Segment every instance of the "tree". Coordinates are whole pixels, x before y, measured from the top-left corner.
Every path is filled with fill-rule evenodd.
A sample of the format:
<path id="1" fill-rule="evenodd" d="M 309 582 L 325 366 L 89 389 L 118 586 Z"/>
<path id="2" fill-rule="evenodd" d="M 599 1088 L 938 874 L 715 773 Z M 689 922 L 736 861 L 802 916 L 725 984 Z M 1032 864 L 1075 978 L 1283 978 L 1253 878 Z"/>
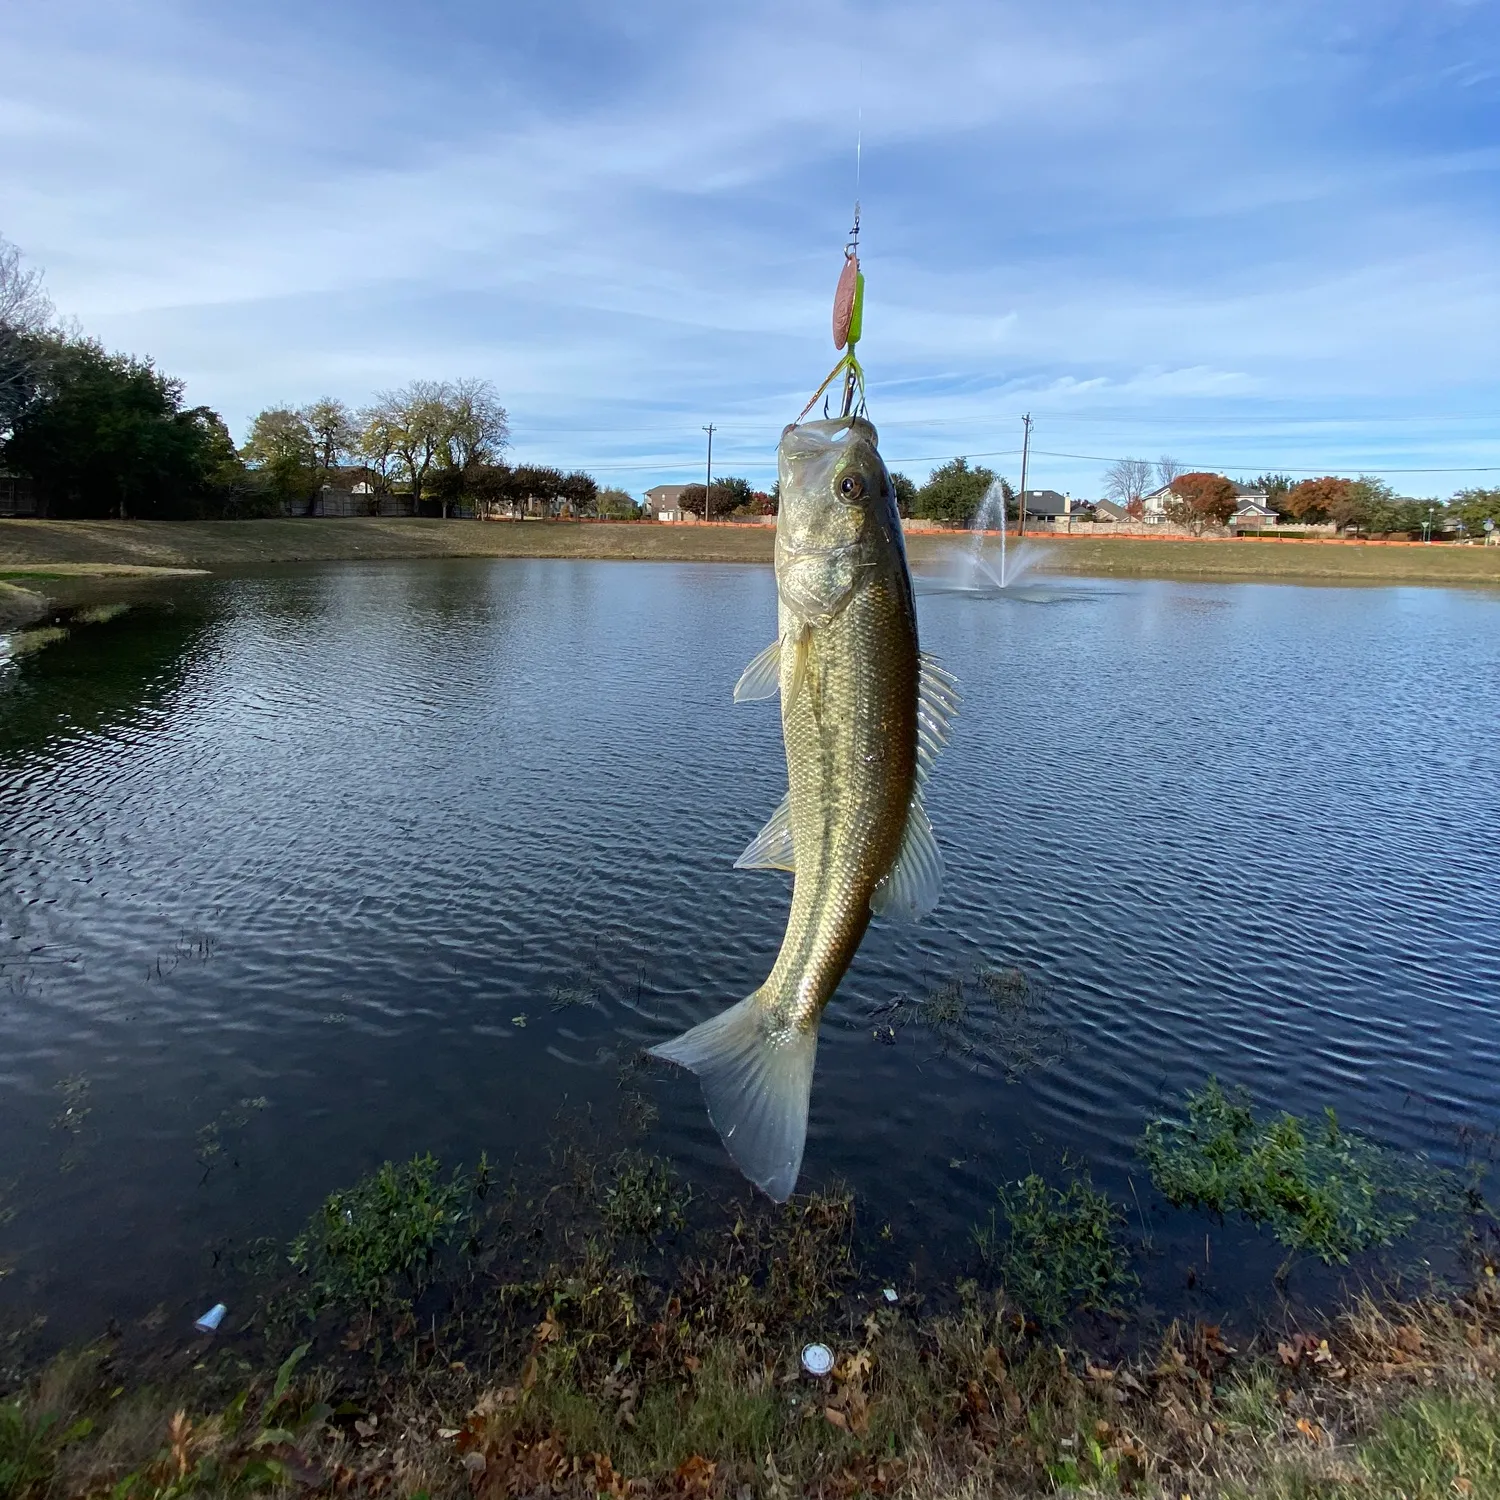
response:
<path id="1" fill-rule="evenodd" d="M 1140 502 L 1151 486 L 1154 467 L 1150 462 L 1142 459 L 1127 458 L 1118 460 L 1107 469 L 1104 475 L 1106 496 L 1119 502 L 1128 509 L 1132 503 Z"/>
<path id="2" fill-rule="evenodd" d="M 243 461 L 262 478 L 267 490 L 280 501 L 309 511 L 317 491 L 317 439 L 303 411 L 284 406 L 265 409 L 255 417 L 250 434 L 239 453 Z"/>
<path id="3" fill-rule="evenodd" d="M 444 457 L 448 464 L 466 472 L 477 464 L 494 464 L 509 444 L 508 414 L 490 382 L 475 378 L 466 378 L 455 382 L 445 391 L 449 412 Z"/>
<path id="4" fill-rule="evenodd" d="M 1238 496 L 1233 483 L 1224 476 L 1206 472 L 1193 472 L 1175 477 L 1171 482 L 1172 499 L 1165 508 L 1169 520 L 1200 533 L 1210 525 L 1223 525 L 1231 518 L 1238 502 Z"/>
<path id="5" fill-rule="evenodd" d="M 616 487 L 607 487 L 599 489 L 595 503 L 596 512 L 601 518 L 620 520 L 638 519 L 641 513 L 641 508 L 629 493 Z"/>
<path id="6" fill-rule="evenodd" d="M 34 481 L 43 515 L 161 517 L 200 514 L 218 507 L 217 489 L 236 468 L 222 420 L 207 408 L 182 409 L 182 382 L 159 372 L 150 361 L 106 352 L 96 340 L 54 333 L 25 335 L 34 345 L 37 382 L 0 453 L 5 463 Z"/>
<path id="7" fill-rule="evenodd" d="M 904 518 L 911 517 L 918 492 L 918 488 L 914 482 L 903 473 L 892 472 L 890 477 L 895 491 L 898 515 Z M 779 483 L 777 497 L 779 500 Z"/>
<path id="8" fill-rule="evenodd" d="M 529 503 L 540 503 L 547 515 L 553 514 L 562 496 L 565 476 L 560 470 L 547 466 L 521 465 L 512 470 L 511 491 L 513 499 L 524 510 Z"/>
<path id="9" fill-rule="evenodd" d="M 378 403 L 361 411 L 355 419 L 359 430 L 353 452 L 361 460 L 374 493 L 374 510 L 378 512 L 379 497 L 390 492 L 393 466 L 396 458 L 398 429 L 394 413 L 384 405 Z"/>
<path id="10" fill-rule="evenodd" d="M 1483 534 L 1485 519 L 1492 520 L 1500 530 L 1500 489 L 1467 488 L 1454 495 L 1449 506 L 1454 516 L 1472 536 Z"/>
<path id="11" fill-rule="evenodd" d="M 754 492 L 747 479 L 729 476 L 714 480 L 710 498 L 709 519 L 721 519 L 738 509 L 745 515 L 752 511 Z M 687 486 L 677 502 L 682 509 L 700 517 L 704 516 L 704 486 L 700 484 Z"/>
<path id="12" fill-rule="evenodd" d="M 408 485 L 412 498 L 414 514 L 419 514 L 427 477 L 434 464 L 445 450 L 451 435 L 450 388 L 438 382 L 417 380 L 398 390 L 380 393 L 371 414 L 385 436 L 392 442 L 392 456 Z"/>
<path id="13" fill-rule="evenodd" d="M 19 250 L 0 235 L 0 441 L 9 435 L 20 412 L 34 398 L 41 376 L 41 360 L 46 348 L 40 337 L 54 310 L 42 287 L 42 274 L 39 269 L 23 269 Z"/>
<path id="14" fill-rule="evenodd" d="M 989 487 L 996 477 L 992 471 L 982 466 L 970 470 L 966 457 L 959 457 L 935 469 L 924 486 L 918 491 L 913 511 L 914 515 L 954 524 L 968 525 L 978 510 Z"/>
<path id="15" fill-rule="evenodd" d="M 1296 482 L 1288 475 L 1276 473 L 1266 473 L 1244 482 L 1247 488 L 1263 490 L 1266 494 L 1268 506 L 1280 512 L 1287 494 Z"/>
<path id="16" fill-rule="evenodd" d="M 1346 478 L 1327 476 L 1322 478 L 1305 480 L 1293 486 L 1286 494 L 1283 508 L 1298 521 L 1309 523 L 1320 523 L 1330 518 L 1331 507 L 1348 499 L 1353 482 Z"/>
<path id="17" fill-rule="evenodd" d="M 1172 485 L 1174 480 L 1185 471 L 1185 465 L 1170 456 L 1163 455 L 1156 461 L 1155 468 L 1158 486 L 1163 487 Z"/>
<path id="18" fill-rule="evenodd" d="M 359 428 L 344 402 L 330 396 L 326 396 L 301 409 L 301 415 L 311 434 L 314 446 L 315 489 L 329 481 L 333 472 L 341 466 L 341 460 L 353 454 L 359 442 Z"/>
<path id="19" fill-rule="evenodd" d="M 506 508 L 515 502 L 514 475 L 507 465 L 497 463 L 491 464 L 481 463 L 470 468 L 467 478 L 467 489 L 475 507 L 476 515 L 486 519 L 497 510 Z"/>
<path id="20" fill-rule="evenodd" d="M 558 499 L 567 504 L 571 515 L 579 518 L 593 514 L 598 494 L 598 483 L 589 475 L 581 471 L 573 471 L 563 476 L 558 492 Z"/>

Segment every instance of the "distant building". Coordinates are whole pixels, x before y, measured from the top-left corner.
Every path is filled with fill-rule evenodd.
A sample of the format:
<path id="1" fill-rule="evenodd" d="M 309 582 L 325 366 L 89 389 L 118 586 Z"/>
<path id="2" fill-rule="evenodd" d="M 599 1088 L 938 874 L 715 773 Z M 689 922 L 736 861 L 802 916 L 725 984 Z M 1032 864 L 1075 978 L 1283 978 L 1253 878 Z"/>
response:
<path id="1" fill-rule="evenodd" d="M 692 486 L 682 484 L 659 485 L 644 492 L 647 517 L 666 522 L 675 522 L 683 520 L 685 515 L 680 503 L 682 495 Z"/>
<path id="2" fill-rule="evenodd" d="M 1095 503 L 1094 510 L 1094 519 L 1103 522 L 1125 522 L 1131 519 L 1126 507 L 1112 500 L 1104 499 Z"/>
<path id="3" fill-rule="evenodd" d="M 1269 505 L 1267 493 L 1264 489 L 1232 482 L 1237 498 L 1236 509 L 1228 524 L 1232 527 L 1253 528 L 1275 523 L 1278 518 L 1275 508 Z M 1165 520 L 1168 505 L 1177 498 L 1170 484 L 1153 491 L 1143 497 L 1144 519 L 1149 522 L 1159 523 Z"/>
<path id="4" fill-rule="evenodd" d="M 1075 518 L 1086 519 L 1093 515 L 1094 503 L 1049 489 L 1026 491 L 1024 495 L 1025 515 L 1028 520 L 1058 520 Z"/>

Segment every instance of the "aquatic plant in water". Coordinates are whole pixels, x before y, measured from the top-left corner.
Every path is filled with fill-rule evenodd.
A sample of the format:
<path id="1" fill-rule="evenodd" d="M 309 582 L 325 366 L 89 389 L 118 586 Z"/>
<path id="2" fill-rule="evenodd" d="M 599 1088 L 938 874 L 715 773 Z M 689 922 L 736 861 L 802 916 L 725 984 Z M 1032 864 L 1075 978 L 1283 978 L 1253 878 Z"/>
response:
<path id="1" fill-rule="evenodd" d="M 1390 1245 L 1425 1215 L 1462 1213 L 1466 1204 L 1464 1186 L 1454 1174 L 1436 1167 L 1423 1157 L 1398 1152 L 1341 1128 L 1332 1109 L 1316 1124 L 1285 1112 L 1272 1120 L 1258 1120 L 1244 1090 L 1226 1091 L 1212 1075 L 1202 1089 L 1184 1096 L 1185 1119 L 1156 1119 L 1148 1125 L 1138 1147 L 1159 1190 L 1176 1206 L 1202 1206 L 1222 1215 L 1235 1211 L 1270 1227 L 1284 1245 L 1316 1254 L 1327 1263 L 1345 1262 L 1357 1251 Z"/>
<path id="2" fill-rule="evenodd" d="M 1116 1310 L 1138 1289 L 1138 1278 L 1128 1268 L 1128 1253 L 1118 1237 L 1126 1217 L 1107 1195 L 1094 1189 L 1087 1173 L 1073 1176 L 1064 1189 L 1054 1187 L 1034 1172 L 1018 1182 L 1001 1186 L 997 1191 L 1007 1230 L 1000 1232 L 993 1211 L 989 1224 L 976 1229 L 973 1236 L 986 1266 L 998 1275 L 1007 1294 L 1045 1324 L 1059 1324 L 1074 1309 Z"/>

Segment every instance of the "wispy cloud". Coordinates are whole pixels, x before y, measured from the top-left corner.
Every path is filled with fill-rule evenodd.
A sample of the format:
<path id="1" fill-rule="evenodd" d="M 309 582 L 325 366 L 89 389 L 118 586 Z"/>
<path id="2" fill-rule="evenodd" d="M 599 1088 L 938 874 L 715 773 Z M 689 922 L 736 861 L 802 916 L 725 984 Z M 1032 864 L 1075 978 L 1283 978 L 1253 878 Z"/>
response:
<path id="1" fill-rule="evenodd" d="M 1195 436 L 1228 467 L 1233 433 L 1258 432 L 1256 457 L 1351 467 L 1500 464 L 1500 436 L 1487 416 L 1500 394 L 1499 147 L 1500 33 L 1494 4 L 1001 4 L 972 1 L 716 7 L 574 3 L 515 15 L 463 0 L 427 7 L 252 3 L 227 10 L 165 0 L 115 4 L 25 0 L 0 15 L 9 87 L 0 109 L 0 228 L 47 268 L 56 301 L 113 344 L 153 354 L 242 430 L 260 405 L 336 391 L 352 401 L 416 375 L 487 374 L 510 401 L 521 455 L 590 464 L 642 489 L 656 467 L 696 463 L 702 421 L 722 421 L 724 464 L 767 473 L 770 444 L 832 360 L 827 306 L 853 199 L 858 133 L 870 288 L 865 347 L 876 417 L 905 454 L 1004 450 L 1020 409 L 1046 409 L 1058 451 L 1091 452 L 1089 430 L 1132 453 L 1174 431 Z M 1048 481 L 1093 489 L 1098 463 L 1058 459 Z M 1367 417 L 1384 409 L 1405 416 L 1373 443 Z"/>

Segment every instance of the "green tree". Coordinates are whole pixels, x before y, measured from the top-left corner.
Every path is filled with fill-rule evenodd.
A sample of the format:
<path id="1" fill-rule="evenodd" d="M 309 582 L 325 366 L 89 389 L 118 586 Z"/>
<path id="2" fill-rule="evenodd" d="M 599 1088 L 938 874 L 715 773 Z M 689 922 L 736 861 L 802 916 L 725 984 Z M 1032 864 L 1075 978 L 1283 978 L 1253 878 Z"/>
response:
<path id="1" fill-rule="evenodd" d="M 1327 511 L 1330 519 L 1341 528 L 1376 530 L 1376 519 L 1382 520 L 1394 514 L 1397 498 L 1393 489 L 1388 483 L 1376 477 L 1362 476 L 1350 483 L 1346 492 L 1335 496 L 1328 502 Z M 1377 529 L 1388 530 L 1387 525 Z"/>
<path id="2" fill-rule="evenodd" d="M 303 411 L 283 406 L 264 409 L 254 418 L 250 434 L 240 451 L 241 458 L 260 478 L 267 491 L 286 508 L 309 512 L 318 487 L 317 440 Z"/>
<path id="3" fill-rule="evenodd" d="M 1247 481 L 1241 481 L 1249 488 L 1263 490 L 1267 497 L 1267 504 L 1280 513 L 1285 497 L 1294 485 L 1294 481 L 1291 476 L 1277 473 L 1265 473 Z"/>
<path id="4" fill-rule="evenodd" d="M 1473 536 L 1483 535 L 1485 520 L 1493 520 L 1496 529 L 1500 529 L 1500 489 L 1467 488 L 1454 495 L 1449 506 L 1454 518 L 1462 523 L 1466 531 Z"/>
<path id="5" fill-rule="evenodd" d="M 951 460 L 933 471 L 928 481 L 917 493 L 913 510 L 914 515 L 951 524 L 968 525 L 978 510 L 989 487 L 996 477 L 992 471 L 982 466 L 971 469 L 965 456 Z"/>
<path id="6" fill-rule="evenodd" d="M 747 479 L 727 476 L 713 480 L 709 519 L 721 520 L 733 513 L 737 508 L 744 507 L 740 514 L 752 514 L 754 503 L 754 490 Z M 700 517 L 704 516 L 705 487 L 700 484 L 686 486 L 678 502 L 682 509 Z"/>
<path id="7" fill-rule="evenodd" d="M 548 516 L 554 513 L 562 496 L 566 476 L 559 470 L 550 466 L 522 465 L 512 470 L 511 487 L 512 500 L 525 510 L 534 505 L 540 505 Z"/>
<path id="8" fill-rule="evenodd" d="M 598 483 L 589 475 L 581 471 L 573 471 L 563 476 L 558 492 L 558 498 L 567 505 L 571 514 L 579 518 L 594 514 L 598 493 Z"/>
<path id="9" fill-rule="evenodd" d="M 206 408 L 182 409 L 182 382 L 159 372 L 150 361 L 108 352 L 95 340 L 60 334 L 27 334 L 28 351 L 38 378 L 0 453 L 0 460 L 33 480 L 43 513 L 53 515 L 162 517 L 201 514 L 217 507 L 214 489 L 228 461 L 223 450 L 223 423 Z"/>

